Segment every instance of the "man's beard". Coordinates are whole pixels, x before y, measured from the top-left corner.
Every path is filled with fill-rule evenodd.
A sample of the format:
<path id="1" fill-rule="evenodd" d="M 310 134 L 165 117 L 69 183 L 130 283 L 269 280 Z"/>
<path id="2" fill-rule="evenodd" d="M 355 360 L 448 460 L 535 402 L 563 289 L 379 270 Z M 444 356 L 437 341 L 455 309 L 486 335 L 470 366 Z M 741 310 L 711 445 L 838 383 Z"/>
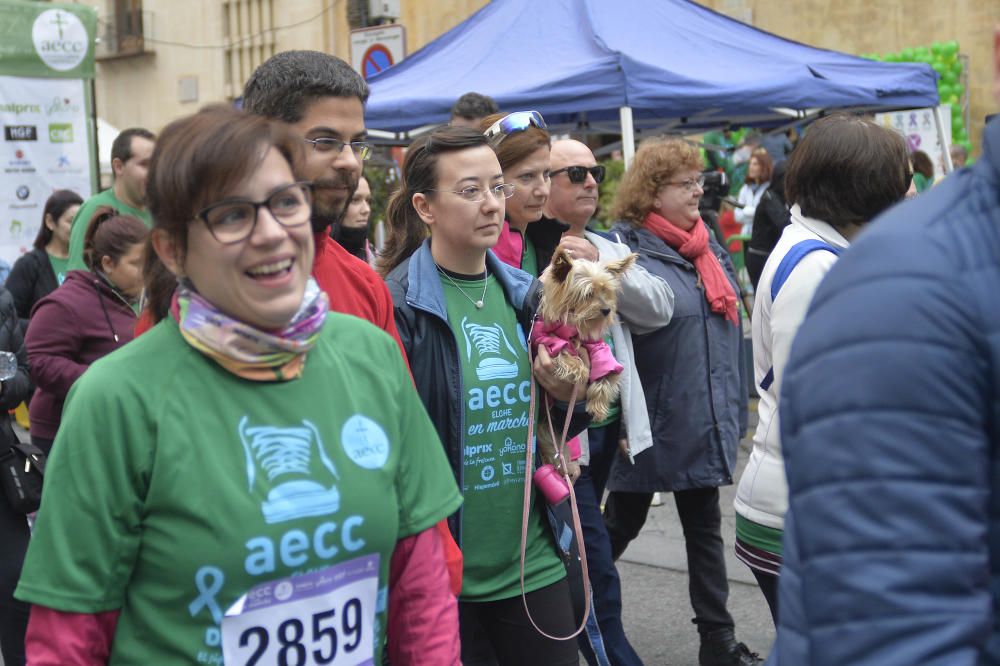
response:
<path id="1" fill-rule="evenodd" d="M 358 178 L 350 174 L 337 174 L 338 177 L 318 180 L 314 180 L 314 189 L 313 212 L 311 221 L 312 229 L 316 234 L 328 230 L 332 225 L 341 223 L 358 185 Z M 331 199 L 331 195 L 335 195 L 338 187 L 346 187 L 343 199 Z"/>

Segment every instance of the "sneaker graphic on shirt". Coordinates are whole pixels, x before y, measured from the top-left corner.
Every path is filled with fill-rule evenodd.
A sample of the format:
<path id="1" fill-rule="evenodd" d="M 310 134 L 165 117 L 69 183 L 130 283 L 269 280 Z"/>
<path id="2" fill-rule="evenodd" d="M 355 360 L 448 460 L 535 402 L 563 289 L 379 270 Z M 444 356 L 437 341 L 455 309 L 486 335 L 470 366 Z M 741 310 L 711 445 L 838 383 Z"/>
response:
<path id="1" fill-rule="evenodd" d="M 251 491 L 258 475 L 266 476 L 272 487 L 261 507 L 266 522 L 271 524 L 308 516 L 316 516 L 334 513 L 339 509 L 340 499 L 339 492 L 331 480 L 340 480 L 336 469 L 326 452 L 317 429 L 310 421 L 303 420 L 301 426 L 284 427 L 268 426 L 251 426 L 245 415 L 240 421 L 238 431 L 246 456 L 248 484 Z"/>
<path id="2" fill-rule="evenodd" d="M 480 359 L 475 364 L 477 377 L 481 381 L 511 378 L 518 376 L 517 353 L 499 324 L 482 325 L 471 322 L 465 316 L 461 326 L 465 340 L 467 360 L 472 362 L 474 350 Z"/>

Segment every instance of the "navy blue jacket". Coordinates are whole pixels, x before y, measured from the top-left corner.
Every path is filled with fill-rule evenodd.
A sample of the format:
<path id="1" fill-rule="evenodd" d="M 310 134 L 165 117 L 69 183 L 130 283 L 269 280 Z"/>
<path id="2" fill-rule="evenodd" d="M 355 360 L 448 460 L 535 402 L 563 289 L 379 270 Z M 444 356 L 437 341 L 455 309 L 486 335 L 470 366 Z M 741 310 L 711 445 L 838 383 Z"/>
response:
<path id="1" fill-rule="evenodd" d="M 780 626 L 769 664 L 785 666 L 958 666 L 1000 663 L 1000 389 L 1000 121 L 987 126 L 983 159 L 878 219 L 837 263 L 821 285 L 794 344 L 783 384 L 781 430 L 790 498 L 784 537 L 784 561 L 779 592 Z"/>
<path id="2" fill-rule="evenodd" d="M 645 335 L 632 335 L 636 365 L 647 403 L 654 446 L 635 456 L 635 466 L 622 457 L 616 457 L 608 483 L 609 491 L 652 492 L 716 487 L 731 484 L 739 442 L 747 426 L 747 383 L 744 378 L 742 328 L 710 310 L 699 276 L 693 264 L 648 230 L 635 228 L 624 222 L 612 228 L 612 235 L 639 254 L 639 265 L 667 282 L 674 295 L 674 311 L 669 325 Z M 710 239 L 710 250 L 718 257 L 735 291 L 739 294 L 732 262 L 726 250 Z"/>

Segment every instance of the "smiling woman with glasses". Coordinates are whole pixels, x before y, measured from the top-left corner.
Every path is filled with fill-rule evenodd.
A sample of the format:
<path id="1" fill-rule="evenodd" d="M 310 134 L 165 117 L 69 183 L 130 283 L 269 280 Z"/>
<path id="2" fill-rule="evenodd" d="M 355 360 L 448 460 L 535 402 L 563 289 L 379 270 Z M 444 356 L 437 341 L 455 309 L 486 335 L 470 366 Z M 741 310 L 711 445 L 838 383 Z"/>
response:
<path id="1" fill-rule="evenodd" d="M 48 468 L 45 495 L 17 594 L 34 605 L 27 640 L 28 660 L 43 663 L 284 663 L 285 651 L 308 647 L 316 662 L 331 662 L 336 652 L 366 663 L 381 663 L 385 645 L 394 663 L 416 664 L 404 655 L 415 649 L 422 663 L 455 664 L 459 658 L 457 613 L 435 525 L 462 503 L 433 426 L 420 402 L 396 343 L 367 321 L 328 311 L 328 299 L 310 276 L 314 248 L 308 187 L 293 176 L 306 147 L 286 126 L 224 107 L 214 107 L 167 125 L 152 157 L 148 185 L 154 251 L 179 282 L 166 319 L 91 368 L 75 383 Z M 265 614 L 239 612 L 264 596 L 273 600 Z M 283 593 L 308 585 L 311 597 Z M 301 629 L 311 623 L 318 632 L 307 640 Z"/>
<path id="2" fill-rule="evenodd" d="M 512 187 L 485 135 L 470 129 L 452 126 L 438 129 L 414 142 L 406 154 L 399 187 L 386 209 L 389 234 L 381 266 L 394 301 L 397 326 L 410 362 L 414 382 L 437 430 L 464 495 L 463 509 L 448 520 L 456 541 L 462 545 L 464 568 L 459 607 L 463 665 L 576 666 L 578 659 L 574 642 L 545 639 L 528 623 L 521 600 L 519 554 L 531 376 L 555 399 L 568 399 L 573 387 L 554 378 L 543 350 L 532 368 L 525 341 L 538 303 L 540 284 L 531 275 L 505 264 L 489 251 L 497 242 Z M 545 631 L 564 636 L 572 633 L 574 618 L 564 564 L 547 529 L 544 510 L 535 499 L 529 514 L 524 579 L 527 603 Z M 553 419 L 565 419 L 566 403 L 557 403 Z M 583 427 L 581 416 L 574 417 L 575 433 Z M 524 134 L 520 132 L 503 141 L 503 145 Z"/>
<path id="3" fill-rule="evenodd" d="M 544 267 L 538 265 L 537 253 L 530 229 L 542 216 L 550 188 L 550 140 L 543 117 L 536 111 L 521 111 L 508 114 L 496 114 L 486 117 L 480 124 L 500 163 L 505 182 L 512 184 L 516 190 L 507 202 L 503 230 L 493 251 L 504 263 L 537 276 Z"/>

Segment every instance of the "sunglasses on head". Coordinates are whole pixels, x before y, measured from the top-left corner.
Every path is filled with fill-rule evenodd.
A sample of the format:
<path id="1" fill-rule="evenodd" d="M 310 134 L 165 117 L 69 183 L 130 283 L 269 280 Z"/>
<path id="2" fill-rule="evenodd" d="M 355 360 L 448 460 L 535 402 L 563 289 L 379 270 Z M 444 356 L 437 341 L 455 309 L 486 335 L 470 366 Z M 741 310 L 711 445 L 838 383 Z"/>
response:
<path id="1" fill-rule="evenodd" d="M 522 111 L 509 114 L 492 125 L 484 132 L 484 136 L 496 147 L 506 136 L 518 131 L 526 130 L 532 125 L 541 129 L 545 129 L 546 125 L 542 115 L 536 111 Z"/>
<path id="2" fill-rule="evenodd" d="M 593 177 L 596 183 L 600 184 L 603 180 L 605 176 L 605 167 L 601 165 L 591 167 L 579 166 L 571 166 L 556 170 L 551 172 L 549 176 L 553 177 L 563 172 L 567 173 L 569 179 L 571 183 L 578 184 L 584 183 L 588 173 Z"/>

